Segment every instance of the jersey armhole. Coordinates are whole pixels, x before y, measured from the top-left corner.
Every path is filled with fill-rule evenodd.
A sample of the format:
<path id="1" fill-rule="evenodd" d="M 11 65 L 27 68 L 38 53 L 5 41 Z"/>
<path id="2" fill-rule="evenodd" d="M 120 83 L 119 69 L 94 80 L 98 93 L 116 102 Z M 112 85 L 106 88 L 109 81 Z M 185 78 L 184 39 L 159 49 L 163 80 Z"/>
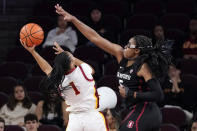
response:
<path id="1" fill-rule="evenodd" d="M 87 65 L 83 64 L 85 65 L 82 64 L 78 66 L 84 77 L 87 81 L 93 81 L 94 80 L 91 74 L 92 71 L 91 67 L 84 68 L 86 67 L 84 66 L 90 66 L 88 65 Z M 89 69 L 88 70 L 88 68 L 89 68 Z"/>

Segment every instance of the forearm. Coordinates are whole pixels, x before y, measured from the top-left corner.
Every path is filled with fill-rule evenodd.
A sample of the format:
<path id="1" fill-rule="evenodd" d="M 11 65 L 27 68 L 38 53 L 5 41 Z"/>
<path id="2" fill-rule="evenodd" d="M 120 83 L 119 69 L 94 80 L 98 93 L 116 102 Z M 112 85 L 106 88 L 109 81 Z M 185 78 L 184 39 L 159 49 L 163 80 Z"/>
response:
<path id="1" fill-rule="evenodd" d="M 52 70 L 52 68 L 48 62 L 43 58 L 35 51 L 35 50 L 31 52 L 32 55 L 36 61 L 43 72 L 47 75 L 49 75 L 49 74 Z"/>
<path id="2" fill-rule="evenodd" d="M 94 41 L 99 37 L 100 37 L 98 33 L 94 30 L 88 26 L 83 23 L 75 17 L 73 17 L 72 23 L 76 26 L 79 31 L 89 40 L 92 42 L 96 42 Z"/>
<path id="3" fill-rule="evenodd" d="M 94 30 L 80 21 L 75 17 L 74 17 L 72 21 L 72 22 L 83 35 L 89 40 L 100 48 L 112 55 L 116 57 L 117 59 L 117 57 L 122 57 L 123 54 L 122 53 L 123 50 L 122 47 L 116 44 L 114 44 L 102 37 Z M 122 58 L 118 58 L 120 59 Z"/>
<path id="4" fill-rule="evenodd" d="M 157 101 L 162 101 L 164 97 L 163 92 L 160 85 L 159 81 L 155 79 L 149 79 L 151 80 L 147 81 L 147 86 L 150 90 L 151 91 L 143 92 L 137 92 L 136 95 L 136 99 L 138 99 L 146 101 L 154 101 L 159 102 Z"/>

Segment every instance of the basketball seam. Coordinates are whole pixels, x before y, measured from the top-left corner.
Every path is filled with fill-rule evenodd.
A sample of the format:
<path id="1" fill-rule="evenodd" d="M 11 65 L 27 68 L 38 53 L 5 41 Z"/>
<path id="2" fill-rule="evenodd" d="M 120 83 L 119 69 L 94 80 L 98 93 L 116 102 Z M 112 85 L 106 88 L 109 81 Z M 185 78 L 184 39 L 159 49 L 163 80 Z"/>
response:
<path id="1" fill-rule="evenodd" d="M 33 45 L 34 45 L 34 42 L 30 39 L 32 38 L 28 37 Z"/>
<path id="2" fill-rule="evenodd" d="M 38 30 L 40 31 L 35 32 L 30 35 L 25 36 L 23 39 L 30 36 L 39 32 L 43 30 Z M 21 33 L 22 33 L 22 32 L 21 31 Z"/>
<path id="3" fill-rule="evenodd" d="M 35 25 L 35 24 L 31 27 L 30 31 L 30 35 L 33 28 Z"/>
<path id="4" fill-rule="evenodd" d="M 23 32 L 19 32 L 24 35 L 24 37 L 20 39 L 22 40 L 27 37 L 25 35 Z"/>
<path id="5" fill-rule="evenodd" d="M 32 36 L 32 34 L 30 34 L 34 39 L 42 40 L 44 39 L 35 38 L 37 37 Z"/>
<path id="6" fill-rule="evenodd" d="M 26 44 L 29 48 L 31 46 L 28 46 L 27 41 L 27 37 L 26 40 Z M 29 37 L 28 37 L 33 45 L 34 45 L 34 44 Z M 28 35 L 27 30 L 25 25 L 25 30 Z"/>
<path id="7" fill-rule="evenodd" d="M 30 32 L 31 37 L 32 36 L 31 33 L 32 30 L 35 25 L 35 24 L 31 27 Z M 34 42 L 30 39 L 32 38 L 28 37 L 32 43 L 34 46 Z"/>

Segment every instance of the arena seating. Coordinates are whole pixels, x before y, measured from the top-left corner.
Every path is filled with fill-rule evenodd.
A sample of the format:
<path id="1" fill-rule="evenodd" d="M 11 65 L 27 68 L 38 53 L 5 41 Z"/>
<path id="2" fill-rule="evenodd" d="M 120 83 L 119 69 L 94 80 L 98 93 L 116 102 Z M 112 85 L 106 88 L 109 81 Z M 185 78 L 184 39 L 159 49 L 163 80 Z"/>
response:
<path id="1" fill-rule="evenodd" d="M 11 77 L 1 77 L 0 80 L 0 92 L 7 93 L 5 94 L 10 94 L 12 92 L 12 88 L 17 85 L 17 80 L 15 78 Z"/>

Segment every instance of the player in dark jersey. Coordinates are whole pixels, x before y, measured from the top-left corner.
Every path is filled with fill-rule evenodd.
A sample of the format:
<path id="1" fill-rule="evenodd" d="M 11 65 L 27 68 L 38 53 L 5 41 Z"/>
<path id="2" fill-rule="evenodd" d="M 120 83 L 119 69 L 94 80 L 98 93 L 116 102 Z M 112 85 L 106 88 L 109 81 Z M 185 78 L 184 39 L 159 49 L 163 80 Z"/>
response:
<path id="1" fill-rule="evenodd" d="M 159 48 L 154 48 L 151 41 L 148 37 L 139 35 L 131 38 L 125 48 L 123 48 L 119 45 L 111 42 L 102 37 L 95 31 L 64 10 L 63 10 L 61 6 L 57 5 L 55 6 L 57 14 L 63 15 L 65 20 L 73 23 L 82 34 L 93 43 L 105 51 L 116 57 L 117 60 L 120 65 L 120 68 L 117 73 L 117 77 L 119 78 L 120 87 L 119 88 L 120 93 L 125 99 L 126 104 L 127 108 L 131 110 L 130 112 L 122 122 L 122 126 L 120 127 L 120 131 L 158 131 L 160 126 L 162 117 L 159 109 L 155 102 L 162 100 L 163 94 L 159 81 L 157 79 L 164 75 L 167 70 L 170 63 L 170 57 L 166 54 Z"/>

